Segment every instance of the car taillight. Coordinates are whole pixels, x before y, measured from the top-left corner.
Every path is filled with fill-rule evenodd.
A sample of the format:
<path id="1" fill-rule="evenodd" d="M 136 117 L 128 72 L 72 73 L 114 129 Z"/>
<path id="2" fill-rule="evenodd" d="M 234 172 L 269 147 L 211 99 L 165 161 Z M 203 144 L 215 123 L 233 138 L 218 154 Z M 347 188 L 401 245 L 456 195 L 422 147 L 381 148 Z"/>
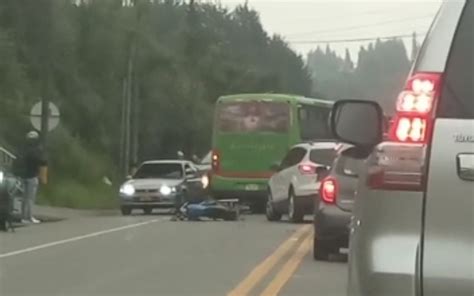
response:
<path id="1" fill-rule="evenodd" d="M 333 204 L 336 202 L 338 191 L 338 187 L 337 180 L 333 178 L 327 177 L 321 182 L 320 189 L 320 196 L 322 201 L 329 204 Z"/>
<path id="2" fill-rule="evenodd" d="M 304 175 L 315 174 L 316 174 L 316 166 L 312 164 L 300 164 L 298 167 L 300 174 Z"/>
<path id="3" fill-rule="evenodd" d="M 398 98 L 395 117 L 388 136 L 389 142 L 380 144 L 368 162 L 369 166 L 367 184 L 373 189 L 423 191 L 425 171 L 426 148 L 432 131 L 434 114 L 441 84 L 441 73 L 418 73 L 408 80 L 405 89 Z"/>
<path id="4" fill-rule="evenodd" d="M 217 150 L 213 150 L 212 153 L 212 170 L 215 171 L 219 171 L 220 169 L 220 161 L 221 157 L 219 152 Z"/>
<path id="5" fill-rule="evenodd" d="M 433 112 L 436 105 L 436 100 L 439 94 L 441 75 L 438 73 L 420 73 L 415 75 L 407 81 L 405 89 L 399 96 L 397 100 L 396 107 L 397 112 L 389 133 L 389 140 L 398 142 L 409 143 L 427 143 L 432 124 Z"/>

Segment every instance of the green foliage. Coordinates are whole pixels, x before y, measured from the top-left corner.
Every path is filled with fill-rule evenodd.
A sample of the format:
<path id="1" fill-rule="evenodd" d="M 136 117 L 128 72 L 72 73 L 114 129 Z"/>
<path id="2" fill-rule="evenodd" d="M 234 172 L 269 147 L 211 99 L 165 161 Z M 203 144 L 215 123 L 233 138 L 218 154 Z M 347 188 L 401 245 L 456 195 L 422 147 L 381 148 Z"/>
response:
<path id="1" fill-rule="evenodd" d="M 338 56 L 328 46 L 325 52 L 319 48 L 309 53 L 308 58 L 308 66 L 313 79 L 313 92 L 333 100 L 342 99 L 365 99 L 374 100 L 380 103 L 387 113 L 391 113 L 394 108 L 394 101 L 402 87 L 408 73 L 410 65 L 404 44 L 401 40 L 391 40 L 383 42 L 378 39 L 375 44 L 370 44 L 367 49 L 362 46 L 359 52 L 357 67 L 355 67 L 347 50 L 344 59 Z"/>
<path id="2" fill-rule="evenodd" d="M 134 1 L 136 5 L 124 7 L 121 0 L 80 1 L 64 0 L 2 0 L 0 4 L 0 109 L 0 139 L 16 146 L 20 145 L 25 134 L 30 128 L 27 115 L 32 105 L 45 95 L 61 108 L 61 128 L 49 135 L 48 153 L 51 165 L 51 182 L 43 194 L 43 201 L 51 204 L 75 207 L 87 207 L 113 205 L 118 182 L 118 166 L 120 159 L 122 106 L 127 66 L 131 55 L 134 62 L 133 83 L 133 111 L 137 112 L 138 152 L 140 160 L 174 156 L 177 149 L 190 153 L 202 154 L 210 148 L 214 101 L 221 95 L 246 92 L 278 92 L 310 95 L 311 82 L 301 57 L 295 54 L 279 36 L 268 36 L 261 25 L 258 13 L 244 5 L 231 12 L 217 4 L 190 3 L 183 1 Z M 103 184 L 102 180 L 105 175 L 115 181 L 113 188 Z M 132 43 L 136 44 L 136 52 L 131 54 Z"/>

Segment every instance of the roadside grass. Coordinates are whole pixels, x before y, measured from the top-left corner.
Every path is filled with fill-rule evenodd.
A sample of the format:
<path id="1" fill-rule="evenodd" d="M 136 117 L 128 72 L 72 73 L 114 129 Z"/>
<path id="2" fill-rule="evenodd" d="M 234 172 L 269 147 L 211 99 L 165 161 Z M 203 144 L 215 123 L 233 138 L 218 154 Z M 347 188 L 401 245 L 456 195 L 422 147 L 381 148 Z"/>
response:
<path id="1" fill-rule="evenodd" d="M 118 200 L 115 188 L 104 184 L 83 185 L 73 180 L 63 180 L 55 183 L 53 185 L 49 185 L 42 188 L 39 197 L 38 203 L 43 205 L 79 209 L 110 209 L 118 207 Z"/>

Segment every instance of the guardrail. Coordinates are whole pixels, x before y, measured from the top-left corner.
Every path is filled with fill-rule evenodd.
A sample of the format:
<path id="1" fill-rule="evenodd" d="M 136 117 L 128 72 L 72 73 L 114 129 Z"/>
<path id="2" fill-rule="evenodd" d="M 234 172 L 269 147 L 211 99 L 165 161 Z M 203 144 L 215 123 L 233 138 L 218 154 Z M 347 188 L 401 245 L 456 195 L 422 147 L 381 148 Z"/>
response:
<path id="1" fill-rule="evenodd" d="M 14 160 L 16 159 L 16 157 L 15 155 L 4 148 L 2 147 L 0 147 L 0 167 L 4 167 L 11 168 L 12 165 Z"/>

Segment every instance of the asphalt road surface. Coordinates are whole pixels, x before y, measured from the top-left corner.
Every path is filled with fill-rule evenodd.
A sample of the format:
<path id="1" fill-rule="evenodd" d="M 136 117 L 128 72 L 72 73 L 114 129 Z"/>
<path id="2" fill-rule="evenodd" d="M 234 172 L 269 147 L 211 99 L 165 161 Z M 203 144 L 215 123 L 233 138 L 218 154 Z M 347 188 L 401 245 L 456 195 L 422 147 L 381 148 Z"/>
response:
<path id="1" fill-rule="evenodd" d="M 74 215 L 63 221 L 19 228 L 16 233 L 0 233 L 0 296 L 16 295 L 20 296 L 35 295 L 188 295 L 192 296 L 207 295 L 286 295 L 290 296 L 307 295 L 336 296 L 345 295 L 346 265 L 342 263 L 324 263 L 312 261 L 312 224 L 268 223 L 262 215 L 243 216 L 243 222 L 170 222 L 168 216 L 159 215 L 122 217 L 117 214 L 103 215 Z"/>

